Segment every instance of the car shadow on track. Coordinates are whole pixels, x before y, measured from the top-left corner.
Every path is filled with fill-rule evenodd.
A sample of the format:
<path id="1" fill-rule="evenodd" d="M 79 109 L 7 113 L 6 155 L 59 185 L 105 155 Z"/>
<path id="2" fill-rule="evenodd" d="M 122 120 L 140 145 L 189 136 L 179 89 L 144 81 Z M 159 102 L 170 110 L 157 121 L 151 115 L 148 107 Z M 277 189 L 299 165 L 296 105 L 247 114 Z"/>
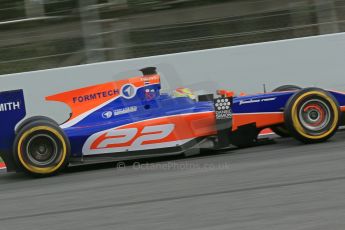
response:
<path id="1" fill-rule="evenodd" d="M 134 164 L 149 164 L 162 163 L 174 161 L 187 160 L 191 160 L 195 159 L 212 157 L 219 156 L 227 154 L 237 154 L 236 151 L 239 148 L 233 147 L 217 150 L 204 150 L 199 154 L 192 156 L 187 157 L 182 154 L 171 156 L 165 156 L 149 158 L 133 160 L 119 161 L 114 161 L 105 163 L 101 163 L 75 166 L 67 168 L 64 173 L 74 173 L 86 171 L 99 170 L 113 168 L 117 168 L 129 167 L 129 168 L 134 166 Z M 245 149 L 248 149 L 260 146 L 267 145 L 275 144 L 277 142 L 272 139 L 265 139 L 259 143 L 254 146 Z M 119 167 L 117 163 L 121 162 L 121 166 Z"/>
<path id="2" fill-rule="evenodd" d="M 114 160 L 110 162 L 104 163 L 99 163 L 75 166 L 66 168 L 61 174 L 68 174 L 66 175 L 77 173 L 90 171 L 94 171 L 108 169 L 119 169 L 125 167 L 131 168 L 135 164 L 154 164 L 185 160 L 190 160 L 202 158 L 206 158 L 224 155 L 229 154 L 235 155 L 240 154 L 248 154 L 252 151 L 237 153 L 235 151 L 240 149 L 233 147 L 223 149 L 219 150 L 207 150 L 201 151 L 201 153 L 197 155 L 187 157 L 182 154 L 178 155 L 170 156 L 165 156 L 149 158 L 133 160 L 119 161 Z M 17 181 L 33 179 L 33 177 L 28 176 L 23 173 L 0 173 L 0 184 L 6 181 Z M 251 149 L 259 146 L 275 144 L 277 142 L 273 139 L 266 139 L 253 146 L 244 149 Z M 121 163 L 121 167 L 118 166 L 120 161 Z"/>

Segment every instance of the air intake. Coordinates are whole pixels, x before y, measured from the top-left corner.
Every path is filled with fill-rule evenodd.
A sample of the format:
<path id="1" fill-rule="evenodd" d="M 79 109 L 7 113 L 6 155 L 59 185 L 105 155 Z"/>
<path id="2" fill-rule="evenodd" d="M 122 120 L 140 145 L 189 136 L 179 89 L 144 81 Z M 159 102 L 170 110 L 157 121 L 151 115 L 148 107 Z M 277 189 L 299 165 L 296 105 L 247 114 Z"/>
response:
<path id="1" fill-rule="evenodd" d="M 140 70 L 143 74 L 144 76 L 147 75 L 153 75 L 157 74 L 156 67 L 147 67 L 145 68 L 144 68 Z"/>

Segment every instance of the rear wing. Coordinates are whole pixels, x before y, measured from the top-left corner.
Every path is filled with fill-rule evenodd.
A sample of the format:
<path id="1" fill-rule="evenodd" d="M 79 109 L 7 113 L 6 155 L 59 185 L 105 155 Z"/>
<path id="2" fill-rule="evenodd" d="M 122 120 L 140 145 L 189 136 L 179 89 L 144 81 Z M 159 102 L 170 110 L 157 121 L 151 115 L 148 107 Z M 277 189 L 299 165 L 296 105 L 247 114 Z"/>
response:
<path id="1" fill-rule="evenodd" d="M 0 92 L 0 154 L 3 159 L 8 167 L 9 168 L 9 164 L 11 161 L 14 138 L 15 138 L 15 128 L 18 123 L 26 116 L 26 111 L 23 90 L 15 90 L 9 91 Z"/>

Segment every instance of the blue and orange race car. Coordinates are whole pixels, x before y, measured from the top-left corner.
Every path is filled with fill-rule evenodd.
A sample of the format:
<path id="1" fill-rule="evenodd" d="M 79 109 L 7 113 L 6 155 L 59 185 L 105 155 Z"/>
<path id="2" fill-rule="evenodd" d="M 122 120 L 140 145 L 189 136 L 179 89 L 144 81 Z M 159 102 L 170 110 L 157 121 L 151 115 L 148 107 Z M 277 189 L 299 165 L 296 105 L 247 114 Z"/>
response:
<path id="1" fill-rule="evenodd" d="M 230 91 L 218 90 L 218 96 L 211 94 L 197 96 L 187 89 L 179 89 L 173 94 L 161 93 L 160 77 L 153 66 L 141 70 L 142 76 L 82 88 L 46 97 L 46 100 L 66 103 L 71 108 L 71 115 L 68 121 L 60 125 L 50 118 L 41 116 L 26 118 L 25 104 L 23 90 L 0 92 L 0 152 L 9 170 L 23 171 L 36 176 L 52 176 L 70 165 L 132 159 L 179 154 L 191 155 L 198 154 L 201 149 L 222 149 L 232 145 L 243 147 L 255 144 L 260 131 L 266 128 L 271 128 L 282 136 L 291 136 L 305 143 L 314 143 L 326 141 L 336 132 L 343 121 L 342 114 L 345 110 L 345 93 L 314 88 L 301 89 L 293 87 L 283 87 L 274 92 L 243 96 L 236 96 Z"/>

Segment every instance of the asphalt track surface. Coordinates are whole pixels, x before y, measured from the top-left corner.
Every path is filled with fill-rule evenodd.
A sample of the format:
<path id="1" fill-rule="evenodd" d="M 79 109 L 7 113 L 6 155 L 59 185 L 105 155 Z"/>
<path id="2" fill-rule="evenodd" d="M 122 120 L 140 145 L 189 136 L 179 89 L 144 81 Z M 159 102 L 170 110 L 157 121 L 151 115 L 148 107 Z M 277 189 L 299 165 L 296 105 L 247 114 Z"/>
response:
<path id="1" fill-rule="evenodd" d="M 54 178 L 32 179 L 20 174 L 0 174 L 0 229 L 6 230 L 11 229 L 19 230 L 24 229 L 43 230 L 66 229 L 95 229 L 99 230 L 120 229 L 205 229 L 209 230 L 248 229 L 300 230 L 298 229 L 345 230 L 345 132 L 340 132 L 329 142 L 316 145 L 303 145 L 291 139 L 278 139 L 276 143 L 252 148 L 214 153 L 208 153 L 192 158 L 167 158 L 143 161 L 141 166 L 128 162 L 125 168 L 108 164 L 95 167 L 78 167 Z"/>

